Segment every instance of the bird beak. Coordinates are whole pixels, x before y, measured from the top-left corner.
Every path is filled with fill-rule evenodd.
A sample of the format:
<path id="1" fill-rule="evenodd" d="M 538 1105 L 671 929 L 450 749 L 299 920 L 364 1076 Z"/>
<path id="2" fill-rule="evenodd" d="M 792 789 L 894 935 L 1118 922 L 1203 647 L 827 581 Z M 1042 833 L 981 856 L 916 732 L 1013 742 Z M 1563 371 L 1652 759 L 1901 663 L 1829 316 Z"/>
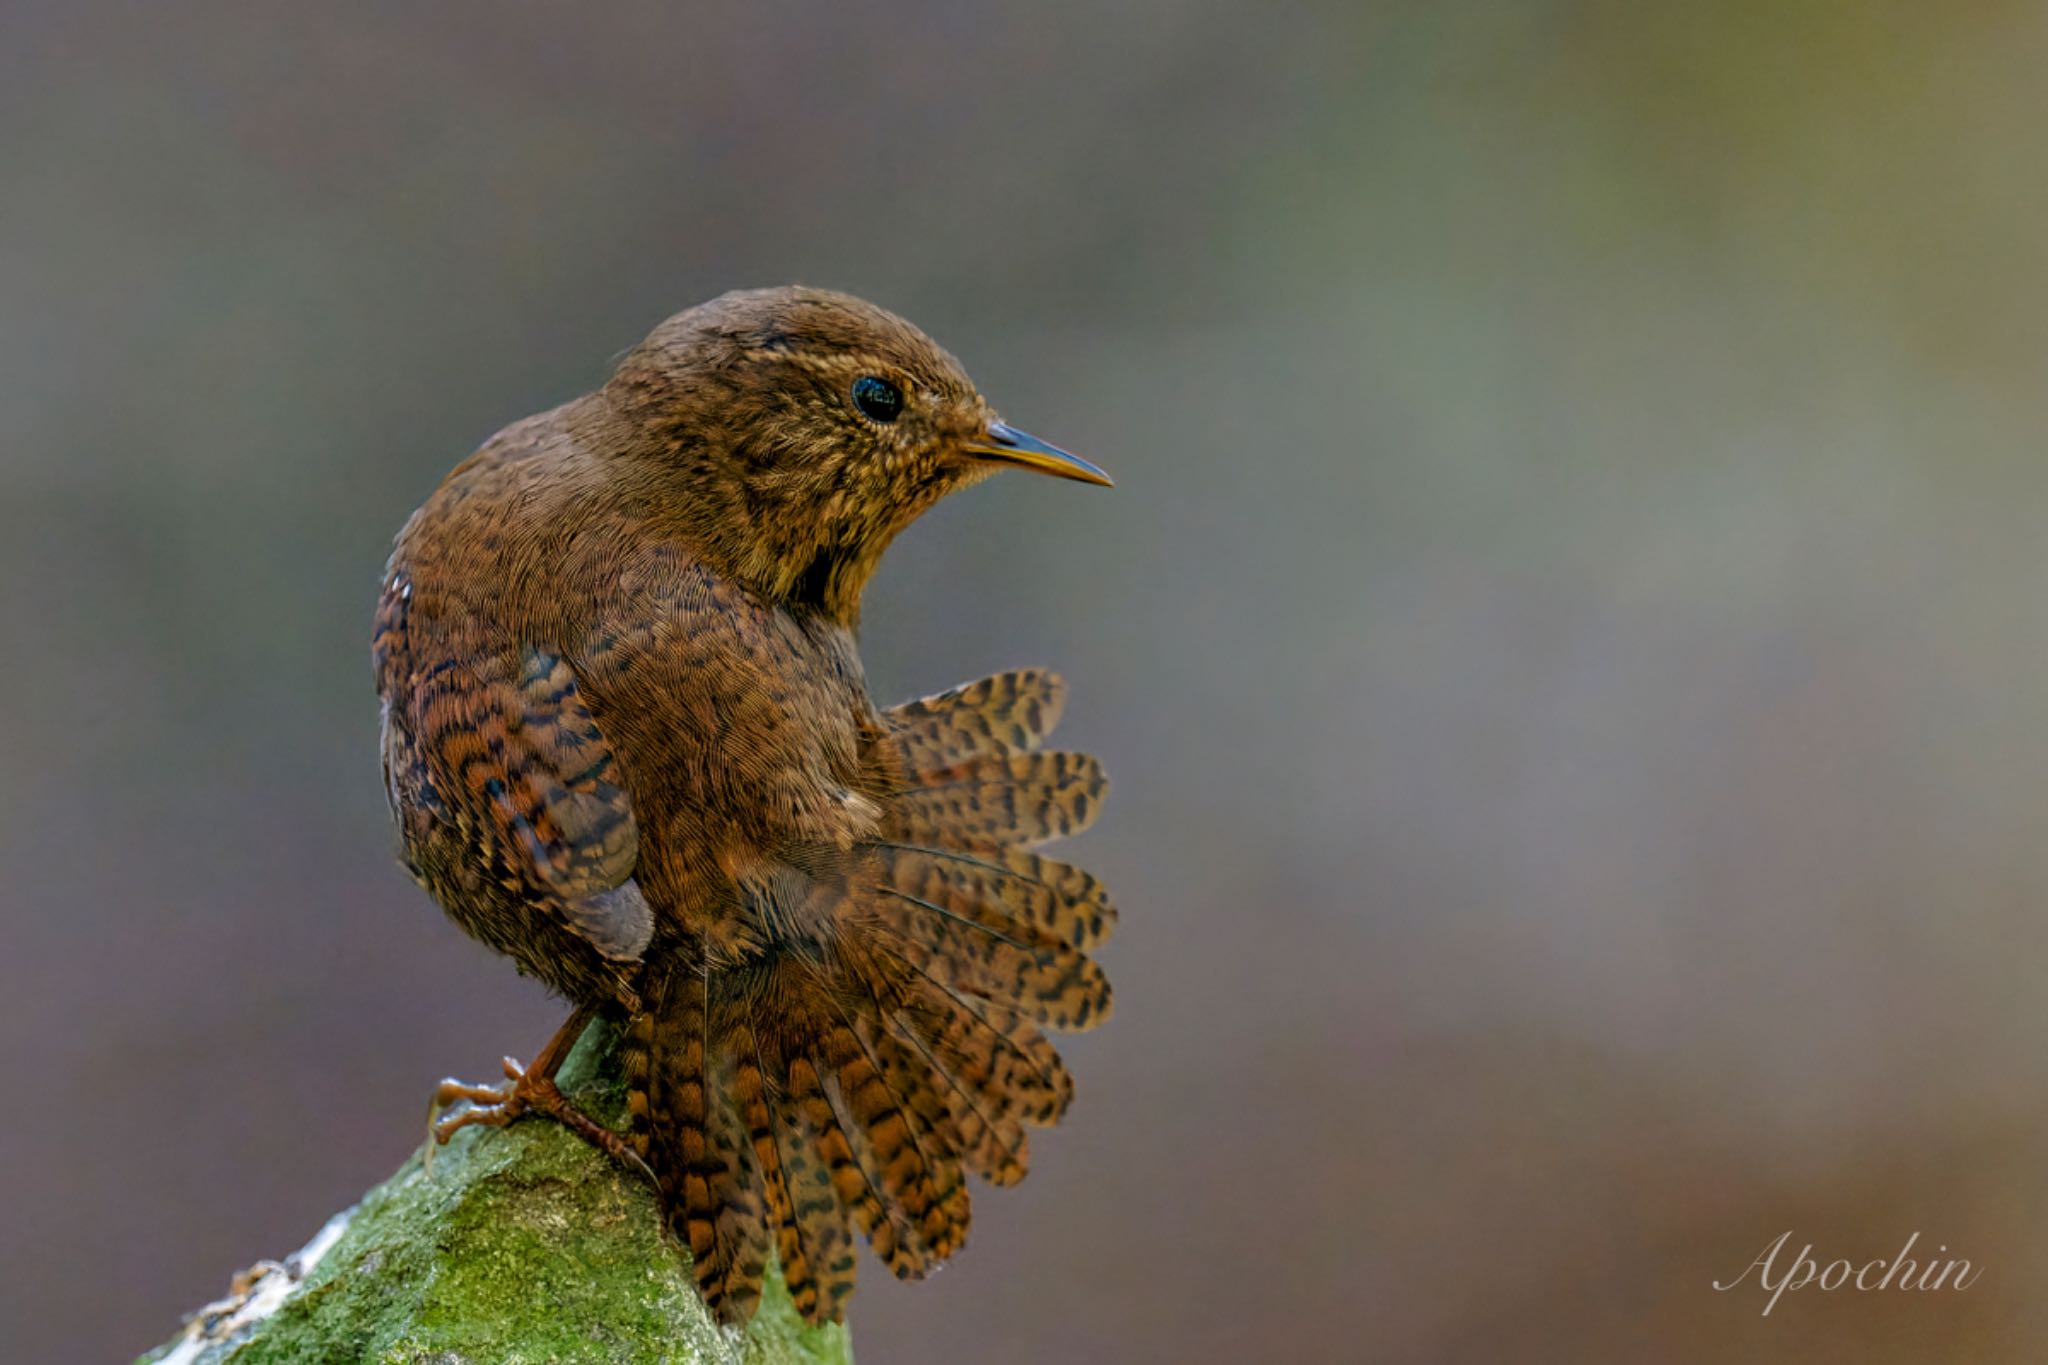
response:
<path id="1" fill-rule="evenodd" d="M 1033 471 L 1103 486 L 1113 486 L 1113 481 L 1105 471 L 1088 461 L 998 421 L 990 424 L 985 438 L 965 444 L 961 449 L 977 459 L 1016 465 Z"/>

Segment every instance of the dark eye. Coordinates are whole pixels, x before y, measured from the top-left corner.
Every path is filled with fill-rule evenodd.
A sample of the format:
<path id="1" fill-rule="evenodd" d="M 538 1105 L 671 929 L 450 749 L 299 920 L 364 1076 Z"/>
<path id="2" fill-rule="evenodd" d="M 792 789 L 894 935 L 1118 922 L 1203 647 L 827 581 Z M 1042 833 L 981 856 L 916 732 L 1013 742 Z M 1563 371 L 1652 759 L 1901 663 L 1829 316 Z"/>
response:
<path id="1" fill-rule="evenodd" d="M 892 384 L 875 376 L 863 376 L 855 381 L 850 393 L 857 407 L 868 417 L 878 422 L 889 423 L 896 419 L 902 408 L 902 393 Z"/>

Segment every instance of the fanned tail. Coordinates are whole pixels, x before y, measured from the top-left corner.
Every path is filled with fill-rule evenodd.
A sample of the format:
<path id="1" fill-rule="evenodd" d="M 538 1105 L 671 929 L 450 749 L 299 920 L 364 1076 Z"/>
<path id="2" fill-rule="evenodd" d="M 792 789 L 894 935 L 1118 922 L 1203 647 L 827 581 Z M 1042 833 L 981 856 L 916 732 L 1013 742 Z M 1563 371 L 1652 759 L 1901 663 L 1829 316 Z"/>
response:
<path id="1" fill-rule="evenodd" d="M 1074 1083 L 1044 1031 L 1093 1028 L 1110 1013 L 1110 984 L 1087 953 L 1110 935 L 1116 914 L 1099 881 L 1079 869 L 1026 851 L 1026 846 L 1086 828 L 1107 786 L 1094 758 L 1036 750 L 1059 717 L 1064 687 L 1053 674 L 1029 670 L 983 680 L 886 713 L 901 789 L 884 832 L 828 884 L 787 868 L 773 922 L 799 928 L 745 965 L 669 974 L 642 992 L 648 1009 L 629 1032 L 626 1064 L 635 1143 L 656 1173 L 671 1228 L 690 1249 L 698 1288 L 723 1321 L 743 1321 L 756 1307 L 768 1256 L 778 1259 L 797 1309 L 812 1322 L 842 1319 L 854 1282 L 854 1230 L 898 1277 L 920 1277 L 963 1245 L 970 1223 L 968 1173 L 1002 1186 L 1022 1179 L 1030 1164 L 1026 1127 L 1054 1124 L 1071 1103 Z"/>
<path id="2" fill-rule="evenodd" d="M 790 951 L 761 966 L 670 975 L 643 993 L 647 1009 L 628 1034 L 626 1065 L 635 1144 L 654 1172 L 671 1231 L 690 1250 L 696 1287 L 722 1321 L 744 1322 L 758 1305 L 767 1260 L 772 1249 L 798 1310 L 813 1322 L 840 1319 L 853 1286 L 855 1265 L 850 1229 L 858 1230 L 898 1277 L 919 1278 L 963 1244 L 969 1214 L 959 1136 L 949 1106 L 930 1091 L 936 1077 L 927 1063 L 908 1069 L 879 1000 L 848 961 L 833 967 Z"/>
<path id="3" fill-rule="evenodd" d="M 866 912 L 884 931 L 885 953 L 908 978 L 886 1030 L 895 1047 L 880 1050 L 896 1068 L 926 1078 L 931 1104 L 965 1168 L 999 1185 L 1022 1179 L 1030 1161 L 1024 1126 L 1056 1123 L 1072 1100 L 1072 1080 L 1040 1026 L 1067 1031 L 1091 1028 L 1108 1018 L 1112 999 L 1108 980 L 1086 953 L 1104 942 L 1114 928 L 1116 912 L 1099 880 L 1077 868 L 1027 851 L 1027 846 L 1084 830 L 1098 813 L 1107 784 L 1099 763 L 1088 755 L 1038 751 L 1062 712 L 1065 684 L 1049 671 L 1026 670 L 983 679 L 898 708 L 884 716 L 902 757 L 904 787 L 889 834 L 871 847 L 878 882 L 866 891 Z"/>
<path id="4" fill-rule="evenodd" d="M 1108 782 L 1098 761 L 1089 755 L 1037 750 L 1060 715 L 1065 687 L 1056 675 L 1035 669 L 993 676 L 896 709 L 885 717 L 903 759 L 905 788 L 894 806 L 893 828 L 872 850 L 879 872 L 874 914 L 888 927 L 907 966 L 955 996 L 977 997 L 993 1011 L 1020 1015 L 1060 1030 L 1090 1029 L 1108 1016 L 1111 998 L 1107 979 L 1085 952 L 1107 940 L 1116 914 L 1099 882 L 1084 871 L 1028 852 L 1027 846 L 1084 831 L 1099 813 Z"/>

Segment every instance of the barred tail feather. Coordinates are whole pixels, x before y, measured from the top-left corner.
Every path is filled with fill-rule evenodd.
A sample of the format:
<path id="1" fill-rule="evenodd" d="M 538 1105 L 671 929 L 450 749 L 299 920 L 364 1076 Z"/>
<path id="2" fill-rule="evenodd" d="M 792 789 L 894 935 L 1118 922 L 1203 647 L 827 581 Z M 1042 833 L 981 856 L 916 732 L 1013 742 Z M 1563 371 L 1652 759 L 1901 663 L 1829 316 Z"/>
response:
<path id="1" fill-rule="evenodd" d="M 711 977 L 699 974 L 673 974 L 661 982 L 649 1003 L 652 1020 L 644 1102 L 636 1104 L 629 1090 L 629 1107 L 647 1109 L 646 1159 L 656 1175 L 672 1231 L 690 1249 L 698 1291 L 723 1316 L 744 1321 L 758 1301 L 768 1242 L 759 1179 L 749 1157 L 750 1142 L 734 1097 L 739 1085 L 735 1067 L 711 1016 Z"/>
<path id="2" fill-rule="evenodd" d="M 999 1187 L 1014 1184 L 1027 1174 L 1030 1159 L 1029 1142 L 1021 1116 L 1000 1097 L 991 1098 L 959 1077 L 939 1060 L 930 1044 L 900 1016 L 889 1021 L 883 1054 L 894 1058 L 897 1066 L 935 1078 L 927 1094 L 945 1109 L 961 1162 L 965 1170 Z"/>
<path id="3" fill-rule="evenodd" d="M 912 1255 L 903 1260 L 914 1275 L 957 1251 L 965 1232 L 964 1194 L 957 1163 L 921 1123 L 914 1108 L 900 1096 L 916 1079 L 915 1074 L 899 1078 L 887 1073 L 850 1024 L 826 1031 L 822 1053 L 832 1069 L 832 1093 L 861 1167 L 878 1188 L 890 1214 L 893 1233 Z M 900 1276 L 907 1271 L 892 1264 Z"/>
<path id="4" fill-rule="evenodd" d="M 982 844 L 1029 846 L 1082 833 L 1098 815 L 1108 783 L 1098 759 L 1069 751 L 978 757 L 947 768 L 917 772 L 913 786 L 899 797 L 895 810 L 900 827 L 908 841 L 939 845 Z"/>
<path id="5" fill-rule="evenodd" d="M 798 1306 L 810 1322 L 841 1321 L 856 1280 L 856 1255 L 847 1210 L 838 1197 L 819 1147 L 820 1136 L 791 1103 L 778 1110 L 778 1148 L 795 1224 L 789 1231 L 799 1240 L 816 1287 Z"/>
<path id="6" fill-rule="evenodd" d="M 900 954 L 925 975 L 1064 1031 L 1086 1030 L 1108 1017 L 1112 998 L 1108 980 L 1096 962 L 1066 944 L 1052 940 L 980 903 L 959 912 L 909 894 L 884 888 L 875 898 L 875 916 L 896 934 Z"/>
<path id="7" fill-rule="evenodd" d="M 808 1236 L 805 1221 L 810 1211 L 800 1206 L 792 1175 L 785 1166 L 783 1128 L 767 1090 L 762 1049 L 750 1019 L 733 1037 L 736 1067 L 734 1095 L 761 1181 L 766 1217 L 787 1288 L 799 1313 L 810 1319 L 818 1314 L 819 1282 L 812 1260 L 815 1238 Z"/>
<path id="8" fill-rule="evenodd" d="M 836 1197 L 848 1211 L 853 1225 L 865 1236 L 878 1258 L 899 1278 L 919 1278 L 930 1268 L 920 1246 L 909 1234 L 908 1223 L 901 1211 L 884 1202 L 874 1174 L 865 1166 L 850 1134 L 852 1123 L 842 1120 L 841 1109 L 827 1089 L 818 1067 L 808 1056 L 793 1058 L 789 1067 L 790 1096 L 795 1112 L 816 1137 L 817 1150 L 823 1159 Z"/>
<path id="9" fill-rule="evenodd" d="M 887 842 L 876 847 L 888 887 L 965 912 L 994 907 L 1017 923 L 1085 952 L 1107 941 L 1116 924 L 1116 911 L 1100 881 L 1080 868 L 1017 849 L 992 845 L 946 848 Z"/>
<path id="10" fill-rule="evenodd" d="M 749 1319 L 757 1307 L 770 1250 L 770 1231 L 765 1216 L 761 1174 L 754 1162 L 749 1133 L 739 1111 L 734 1058 L 729 1053 L 719 1057 L 709 1076 L 713 1103 L 708 1138 L 709 1203 L 714 1207 L 714 1255 L 697 1260 L 699 1286 L 708 1301 L 720 1302 L 735 1319 Z"/>
<path id="11" fill-rule="evenodd" d="M 897 1017 L 928 1046 L 948 1075 L 996 1109 L 1042 1127 L 1058 1121 L 1072 1100 L 1073 1082 L 1056 1051 L 1031 1021 L 1004 1007 L 964 993 L 928 977 Z"/>
<path id="12" fill-rule="evenodd" d="M 930 771 L 979 755 L 1019 753 L 1033 749 L 1055 728 L 1064 707 L 1065 687 L 1061 677 L 1046 670 L 1028 669 L 990 676 L 892 709 L 886 717 L 912 771 Z"/>

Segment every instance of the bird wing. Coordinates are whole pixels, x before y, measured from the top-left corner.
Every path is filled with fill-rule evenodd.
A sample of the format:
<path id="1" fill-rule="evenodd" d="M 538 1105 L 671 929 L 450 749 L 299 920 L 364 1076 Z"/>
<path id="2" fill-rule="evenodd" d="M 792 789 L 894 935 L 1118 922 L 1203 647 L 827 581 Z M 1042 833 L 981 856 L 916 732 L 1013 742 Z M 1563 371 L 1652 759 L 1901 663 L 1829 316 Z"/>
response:
<path id="1" fill-rule="evenodd" d="M 613 962 L 639 961 L 652 934 L 652 912 L 631 878 L 640 849 L 636 822 L 611 749 L 582 698 L 575 672 L 565 658 L 529 644 L 489 653 L 436 656 L 419 650 L 407 623 L 412 588 L 403 574 L 393 574 L 380 603 L 373 652 L 383 704 L 383 747 L 387 793 L 400 826 L 406 865 L 427 888 L 486 880 L 553 914 Z"/>

